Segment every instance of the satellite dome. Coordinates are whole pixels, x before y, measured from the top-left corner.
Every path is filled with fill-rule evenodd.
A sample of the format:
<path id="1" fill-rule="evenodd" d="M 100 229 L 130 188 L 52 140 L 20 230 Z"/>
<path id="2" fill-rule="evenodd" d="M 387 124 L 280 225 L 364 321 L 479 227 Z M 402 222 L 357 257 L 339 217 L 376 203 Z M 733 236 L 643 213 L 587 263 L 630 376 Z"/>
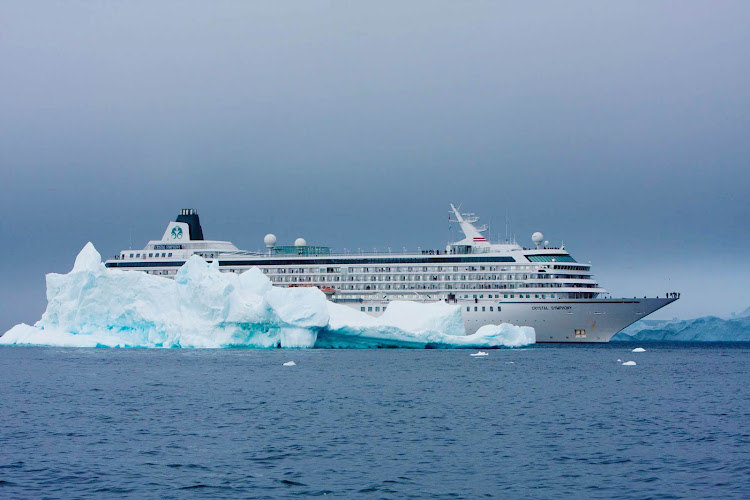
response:
<path id="1" fill-rule="evenodd" d="M 305 239 L 300 237 L 295 240 L 294 245 L 299 247 L 302 246 L 306 246 L 306 241 Z"/>
<path id="2" fill-rule="evenodd" d="M 533 233 L 531 238 L 533 242 L 536 246 L 538 246 L 544 241 L 544 237 L 542 233 L 540 232 L 537 232 Z"/>
<path id="3" fill-rule="evenodd" d="M 267 234 L 264 238 L 264 243 L 267 248 L 272 248 L 276 245 L 277 239 L 275 235 L 273 234 Z"/>

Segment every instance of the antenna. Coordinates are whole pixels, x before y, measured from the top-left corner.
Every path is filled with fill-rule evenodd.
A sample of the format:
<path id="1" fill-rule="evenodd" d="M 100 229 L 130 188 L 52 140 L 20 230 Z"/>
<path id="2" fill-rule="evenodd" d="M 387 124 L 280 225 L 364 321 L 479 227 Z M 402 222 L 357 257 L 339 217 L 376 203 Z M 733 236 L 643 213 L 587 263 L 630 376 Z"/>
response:
<path id="1" fill-rule="evenodd" d="M 505 228 L 505 239 L 506 243 L 509 243 L 509 229 L 508 214 L 508 210 L 506 206 Z"/>

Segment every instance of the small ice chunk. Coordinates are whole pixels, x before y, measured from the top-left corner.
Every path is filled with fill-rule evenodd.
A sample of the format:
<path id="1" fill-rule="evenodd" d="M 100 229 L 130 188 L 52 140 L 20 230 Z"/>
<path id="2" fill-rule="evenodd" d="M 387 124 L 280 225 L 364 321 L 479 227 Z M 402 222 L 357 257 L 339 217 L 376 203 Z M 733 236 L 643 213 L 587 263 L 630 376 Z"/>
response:
<path id="1" fill-rule="evenodd" d="M 631 351 L 635 353 L 641 352 L 643 352 L 647 351 L 643 348 L 639 347 L 634 349 Z"/>
<path id="2" fill-rule="evenodd" d="M 624 366 L 635 366 L 636 364 L 636 362 L 634 361 L 628 361 L 621 364 Z"/>
<path id="3" fill-rule="evenodd" d="M 488 356 L 488 353 L 483 351 L 477 351 L 479 352 L 470 354 L 470 356 L 475 357 L 481 357 Z"/>
<path id="4" fill-rule="evenodd" d="M 283 366 L 296 366 L 296 363 L 293 361 L 290 361 L 283 363 Z"/>
<path id="5" fill-rule="evenodd" d="M 617 361 L 618 362 L 622 362 L 622 360 L 618 358 Z"/>

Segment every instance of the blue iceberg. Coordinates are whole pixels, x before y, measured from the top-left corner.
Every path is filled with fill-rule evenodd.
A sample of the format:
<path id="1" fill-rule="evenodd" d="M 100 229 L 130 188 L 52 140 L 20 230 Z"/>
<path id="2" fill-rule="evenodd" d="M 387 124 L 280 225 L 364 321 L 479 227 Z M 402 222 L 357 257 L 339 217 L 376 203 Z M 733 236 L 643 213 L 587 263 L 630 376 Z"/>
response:
<path id="1" fill-rule="evenodd" d="M 730 318 L 722 318 L 714 316 L 709 316 L 685 320 L 642 320 L 630 326 L 613 337 L 612 341 L 642 341 L 729 342 L 750 342 L 750 307 L 744 311 Z"/>
<path id="2" fill-rule="evenodd" d="M 198 256 L 191 257 L 179 270 L 174 279 L 137 272 L 107 269 L 93 245 L 89 242 L 79 254 L 69 274 L 47 274 L 47 310 L 35 325 L 18 324 L 0 338 L 0 344 L 46 345 L 80 347 L 182 347 L 205 348 L 240 347 L 263 348 L 357 348 L 380 347 L 437 348 L 517 347 L 533 344 L 535 340 L 534 328 L 509 325 L 487 325 L 472 335 L 465 335 L 460 309 L 456 305 L 441 303 L 392 302 L 378 319 L 349 307 L 328 301 L 320 290 L 310 287 L 276 288 L 260 270 L 253 268 L 241 274 L 220 272 L 216 261 L 210 264 Z"/>

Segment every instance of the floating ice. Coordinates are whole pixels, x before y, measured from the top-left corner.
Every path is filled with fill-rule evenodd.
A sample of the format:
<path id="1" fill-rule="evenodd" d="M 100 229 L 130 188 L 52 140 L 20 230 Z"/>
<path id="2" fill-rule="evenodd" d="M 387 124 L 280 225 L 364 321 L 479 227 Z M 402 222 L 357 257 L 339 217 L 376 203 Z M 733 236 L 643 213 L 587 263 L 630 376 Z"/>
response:
<path id="1" fill-rule="evenodd" d="M 628 361 L 621 364 L 624 366 L 635 366 L 636 364 L 636 362 L 634 361 Z"/>
<path id="2" fill-rule="evenodd" d="M 456 305 L 439 302 L 427 304 L 403 301 L 392 301 L 382 315 L 376 318 L 346 306 L 329 302 L 328 307 L 330 318 L 328 327 L 319 331 L 315 347 L 401 347 L 424 348 L 452 348 L 519 347 L 535 343 L 535 330 L 530 327 L 520 327 L 508 324 L 484 326 L 472 335 L 465 335 L 460 309 Z"/>
<path id="3" fill-rule="evenodd" d="M 481 357 L 488 356 L 488 353 L 483 351 L 478 351 L 480 352 L 470 354 L 470 356 L 475 357 Z"/>
<path id="4" fill-rule="evenodd" d="M 634 349 L 631 351 L 635 353 L 645 352 L 646 350 L 643 348 L 639 347 Z"/>
<path id="5" fill-rule="evenodd" d="M 638 342 L 651 341 L 711 341 L 734 342 L 750 342 L 750 307 L 744 311 L 727 319 L 714 316 L 709 316 L 686 320 L 651 320 L 647 319 L 639 321 L 612 337 L 612 341 L 634 341 Z"/>
<path id="6" fill-rule="evenodd" d="M 460 309 L 457 305 L 441 303 L 392 302 L 378 319 L 346 306 L 329 302 L 320 290 L 310 287 L 285 288 L 273 287 L 269 279 L 255 267 L 241 274 L 221 273 L 215 260 L 211 265 L 199 256 L 193 256 L 179 269 L 174 280 L 146 273 L 106 269 L 93 245 L 89 242 L 79 254 L 69 274 L 47 274 L 47 309 L 35 326 L 17 325 L 0 337 L 0 344 L 22 344 L 82 347 L 193 347 L 206 348 L 239 346 L 260 348 L 361 347 L 479 348 L 524 346 L 535 343 L 534 328 L 509 325 L 486 325 L 472 335 L 465 335 Z"/>
<path id="7" fill-rule="evenodd" d="M 293 361 L 290 361 L 283 363 L 283 366 L 296 366 L 296 363 Z"/>

